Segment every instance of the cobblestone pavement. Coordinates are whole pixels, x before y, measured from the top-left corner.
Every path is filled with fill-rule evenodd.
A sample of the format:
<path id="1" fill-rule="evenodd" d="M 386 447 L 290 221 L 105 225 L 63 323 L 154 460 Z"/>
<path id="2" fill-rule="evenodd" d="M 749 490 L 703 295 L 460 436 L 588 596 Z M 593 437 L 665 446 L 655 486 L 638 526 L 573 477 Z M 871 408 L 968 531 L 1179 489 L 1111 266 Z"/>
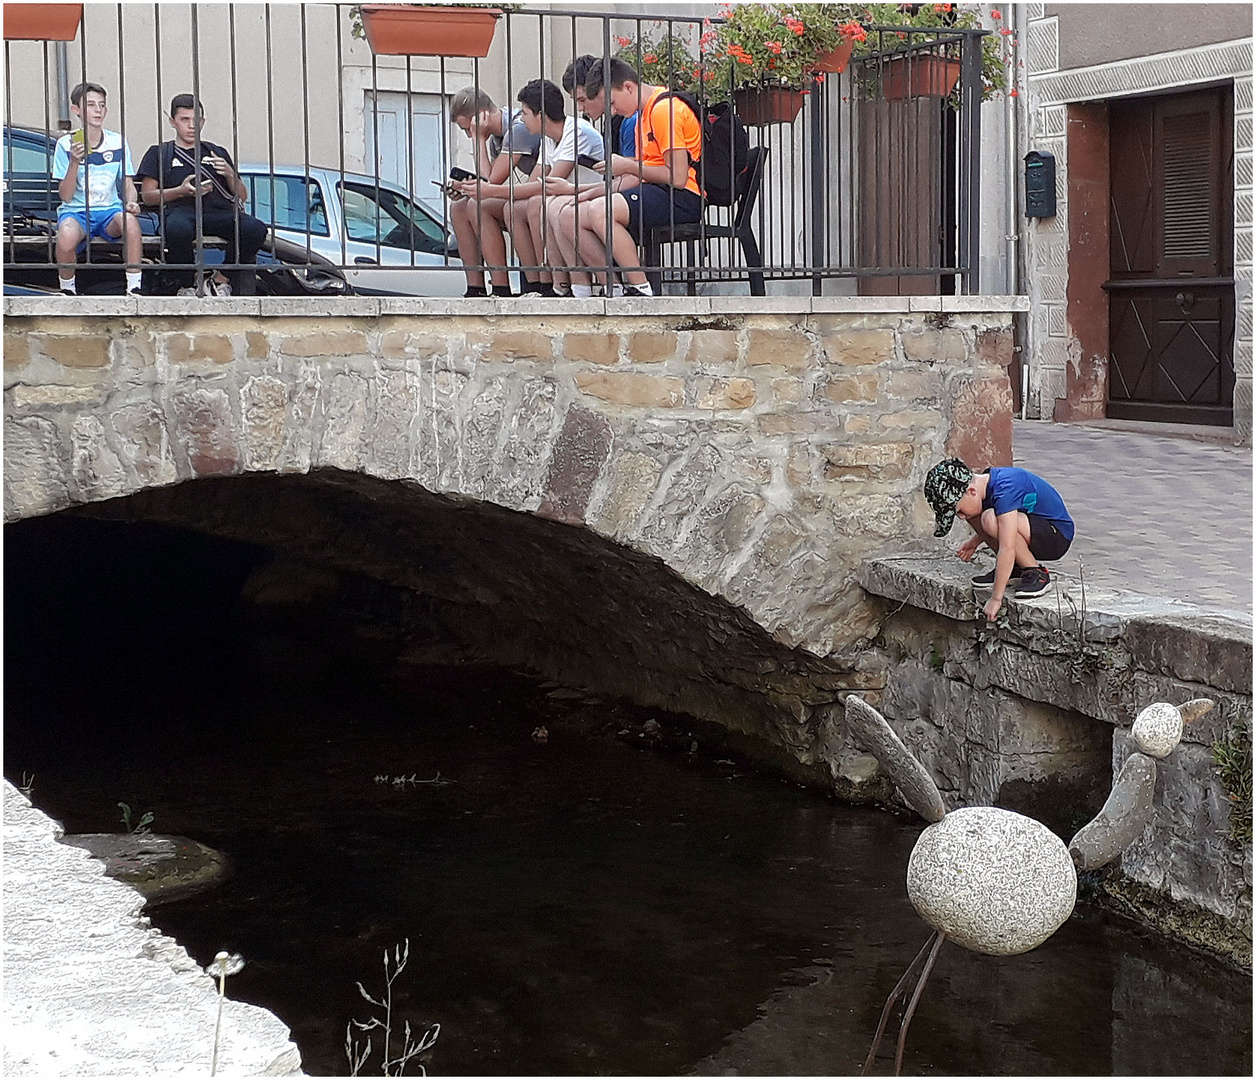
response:
<path id="1" fill-rule="evenodd" d="M 1217 609 L 1251 614 L 1253 607 L 1253 518 L 1251 449 L 1175 436 L 1033 421 L 1017 421 L 1014 426 L 1014 463 L 1042 476 L 1060 492 L 1078 528 L 1073 546 L 1057 566 L 1063 576 L 1076 580 L 1081 562 L 1086 583 Z"/>

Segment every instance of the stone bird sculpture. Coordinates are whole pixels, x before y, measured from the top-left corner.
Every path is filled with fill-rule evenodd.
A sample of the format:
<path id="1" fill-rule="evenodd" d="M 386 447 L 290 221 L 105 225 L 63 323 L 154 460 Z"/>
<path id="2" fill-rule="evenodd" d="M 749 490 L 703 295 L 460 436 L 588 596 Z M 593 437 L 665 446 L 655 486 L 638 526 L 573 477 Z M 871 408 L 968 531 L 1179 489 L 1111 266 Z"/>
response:
<path id="1" fill-rule="evenodd" d="M 894 1075 L 899 1075 L 909 1025 L 942 943 L 948 939 L 974 952 L 1004 956 L 1026 953 L 1045 942 L 1067 919 L 1075 907 L 1078 870 L 1094 870 L 1111 862 L 1142 834 L 1152 812 L 1157 760 L 1167 757 L 1179 744 L 1185 726 L 1213 708 L 1211 699 L 1196 699 L 1179 706 L 1159 702 L 1145 707 L 1135 720 L 1131 734 L 1137 749 L 1125 762 L 1100 813 L 1074 836 L 1068 846 L 1042 823 L 1016 812 L 989 806 L 968 807 L 947 811 L 934 780 L 877 710 L 852 693 L 845 700 L 846 725 L 853 740 L 878 759 L 913 810 L 930 823 L 917 840 L 907 864 L 907 896 L 919 915 L 934 931 L 888 997 L 862 1074 L 872 1066 L 894 1004 L 915 984 L 899 1030 Z"/>

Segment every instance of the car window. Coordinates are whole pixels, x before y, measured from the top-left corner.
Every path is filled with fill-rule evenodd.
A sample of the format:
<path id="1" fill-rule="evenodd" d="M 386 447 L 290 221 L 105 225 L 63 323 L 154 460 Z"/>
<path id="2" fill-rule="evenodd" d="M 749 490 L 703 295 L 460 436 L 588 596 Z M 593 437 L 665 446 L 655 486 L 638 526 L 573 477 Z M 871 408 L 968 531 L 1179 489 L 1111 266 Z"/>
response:
<path id="1" fill-rule="evenodd" d="M 446 234 L 438 220 L 403 194 L 382 187 L 377 191 L 373 184 L 343 183 L 341 189 L 347 233 L 351 240 L 406 250 L 442 254 L 446 247 Z"/>
<path id="2" fill-rule="evenodd" d="M 250 190 L 248 212 L 275 227 L 320 236 L 330 236 L 325 203 L 321 185 L 315 180 L 300 176 L 279 176 L 244 173 L 243 177 Z"/>
<path id="3" fill-rule="evenodd" d="M 53 148 L 52 144 L 36 143 L 29 142 L 20 135 L 11 138 L 7 130 L 4 135 L 2 160 L 0 166 L 6 174 L 17 173 L 35 173 L 50 174 Z"/>

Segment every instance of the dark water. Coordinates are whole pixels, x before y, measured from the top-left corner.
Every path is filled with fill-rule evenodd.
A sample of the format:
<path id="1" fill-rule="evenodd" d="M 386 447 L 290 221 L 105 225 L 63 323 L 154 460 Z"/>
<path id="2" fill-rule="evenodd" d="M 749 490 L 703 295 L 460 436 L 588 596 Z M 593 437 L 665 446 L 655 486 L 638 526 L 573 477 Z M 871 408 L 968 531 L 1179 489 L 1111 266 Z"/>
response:
<path id="1" fill-rule="evenodd" d="M 152 910 L 153 921 L 205 964 L 220 948 L 242 953 L 249 965 L 228 983 L 232 996 L 271 1008 L 291 1027 L 310 1074 L 345 1074 L 344 1025 L 371 1012 L 354 985 L 383 990 L 382 951 L 409 938 L 410 963 L 393 988 L 396 1016 L 420 1030 L 439 1021 L 441 1037 L 424 1059 L 431 1074 L 848 1074 L 859 1071 L 885 997 L 928 934 L 904 897 L 905 861 L 921 825 L 911 819 L 839 806 L 773 777 L 699 753 L 659 752 L 635 734 L 647 713 L 552 699 L 532 682 L 502 672 L 429 670 L 404 694 L 299 667 L 268 672 L 242 644 L 227 583 L 253 556 L 197 547 L 202 587 L 159 587 L 161 559 L 139 557 L 114 594 L 85 569 L 101 555 L 98 543 L 80 545 L 81 566 L 59 549 L 58 574 L 40 576 L 40 551 L 12 543 L 6 569 L 6 775 L 35 772 L 34 800 L 74 832 L 117 829 L 117 800 L 154 812 L 156 830 L 193 836 L 230 854 L 236 873 L 217 890 Z M 1135 1075 L 1251 1075 L 1251 979 L 1085 907 L 1039 950 L 1022 957 L 995 960 L 945 945 L 913 1024 L 904 1064 L 906 1074 Z M 376 775 L 439 776 L 454 783 L 395 786 L 375 783 Z M 47 681 L 58 664 L 97 645 L 57 687 Z M 126 656 L 166 656 L 168 667 L 129 668 Z M 538 745 L 530 735 L 543 722 L 550 740 Z"/>

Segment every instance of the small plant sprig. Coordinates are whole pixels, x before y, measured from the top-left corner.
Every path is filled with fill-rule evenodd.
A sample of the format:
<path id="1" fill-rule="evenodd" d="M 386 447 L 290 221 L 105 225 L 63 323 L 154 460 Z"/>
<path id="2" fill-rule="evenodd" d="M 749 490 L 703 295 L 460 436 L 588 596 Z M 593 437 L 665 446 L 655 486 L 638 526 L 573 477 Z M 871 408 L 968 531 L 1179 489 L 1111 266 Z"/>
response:
<path id="1" fill-rule="evenodd" d="M 416 772 L 408 776 L 400 775 L 396 776 L 377 774 L 374 778 L 374 782 L 379 785 L 389 785 L 399 789 L 409 786 L 427 785 L 446 786 L 457 783 L 456 781 L 442 777 L 438 770 L 436 774 L 432 779 L 419 779 Z"/>
<path id="2" fill-rule="evenodd" d="M 211 1076 L 216 1075 L 222 1014 L 225 997 L 225 978 L 238 973 L 246 963 L 239 954 L 230 954 L 221 950 L 206 969 L 207 973 L 219 980 L 219 998 L 211 1064 Z"/>
<path id="3" fill-rule="evenodd" d="M 375 1007 L 383 1010 L 383 1017 L 376 1016 L 365 1022 L 354 1019 L 346 1027 L 345 1053 L 350 1065 L 350 1075 L 357 1076 L 371 1055 L 372 1045 L 369 1035 L 363 1048 L 353 1037 L 353 1028 L 366 1032 L 377 1029 L 383 1029 L 383 1051 L 382 1076 L 403 1076 L 408 1062 L 435 1044 L 440 1032 L 440 1023 L 435 1024 L 415 1043 L 409 1022 L 405 1021 L 402 1046 L 397 1058 L 390 1058 L 390 1043 L 392 1035 L 392 987 L 408 963 L 410 943 L 407 937 L 403 946 L 394 946 L 391 961 L 388 949 L 382 952 L 386 986 L 382 1001 L 371 996 L 359 981 L 356 984 L 361 996 Z M 426 1068 L 418 1063 L 419 1074 L 426 1076 Z"/>
<path id="4" fill-rule="evenodd" d="M 132 809 L 127 803 L 120 801 L 116 804 L 121 810 L 121 820 L 129 834 L 143 835 L 151 831 L 149 827 L 154 819 L 152 811 L 146 811 L 133 826 L 132 821 Z"/>
<path id="5" fill-rule="evenodd" d="M 31 797 L 35 777 L 34 773 L 28 774 L 24 771 L 22 774 L 22 780 L 18 790 L 29 800 Z"/>

